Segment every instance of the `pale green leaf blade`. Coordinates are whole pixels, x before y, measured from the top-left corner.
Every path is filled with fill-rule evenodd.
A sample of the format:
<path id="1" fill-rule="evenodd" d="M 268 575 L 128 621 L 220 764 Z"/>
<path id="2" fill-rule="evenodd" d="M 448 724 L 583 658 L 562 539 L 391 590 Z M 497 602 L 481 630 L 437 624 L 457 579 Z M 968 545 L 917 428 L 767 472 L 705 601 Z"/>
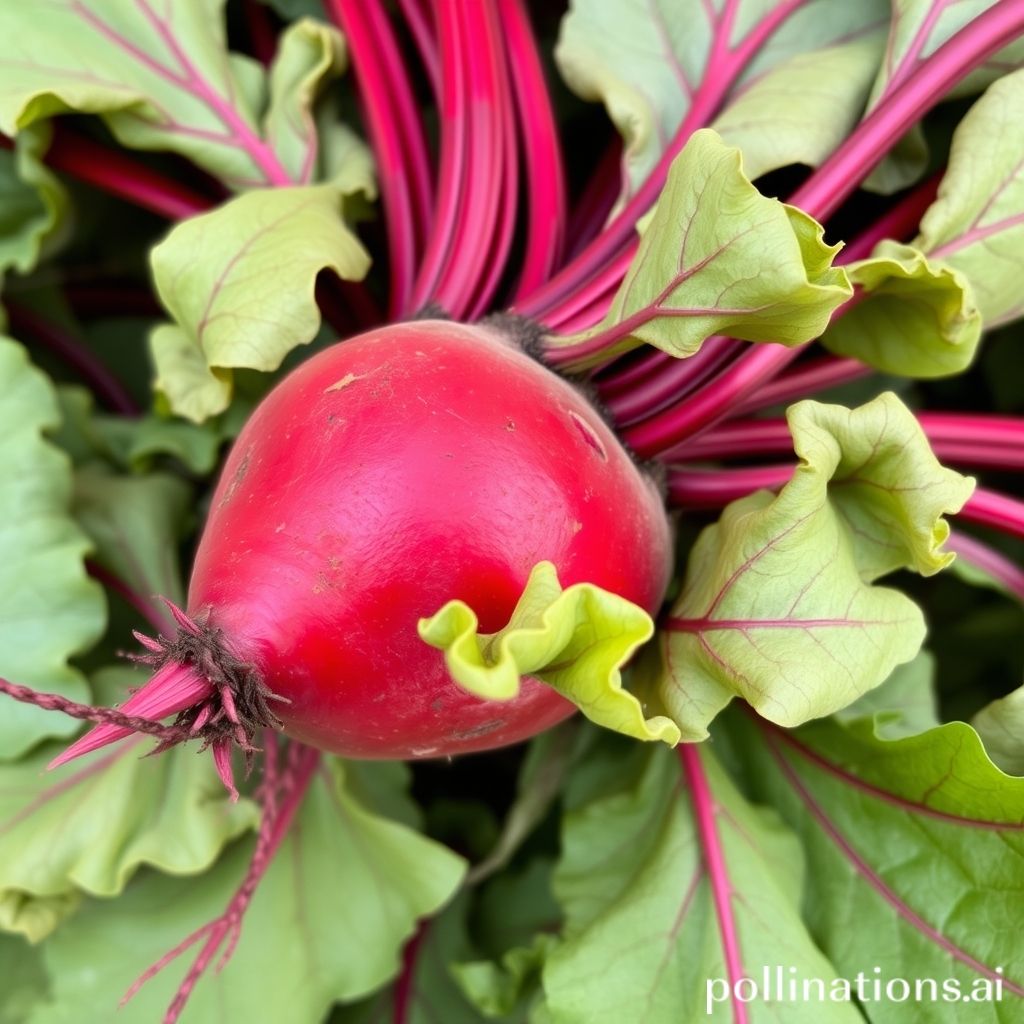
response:
<path id="1" fill-rule="evenodd" d="M 100 114 L 123 144 L 139 148 L 172 150 L 187 157 L 233 186 L 286 181 L 288 176 L 270 145 L 260 135 L 256 124 L 266 88 L 263 71 L 249 59 L 227 52 L 223 16 L 223 0 L 180 0 L 168 5 L 146 0 L 53 0 L 44 4 L 5 4 L 0 7 L 0 35 L 7 41 L 0 62 L 0 129 L 10 136 L 40 120 L 67 111 Z"/>
<path id="2" fill-rule="evenodd" d="M 709 999 L 709 979 L 727 979 L 723 934 L 706 866 L 709 851 L 720 856 L 729 889 L 727 904 L 743 973 L 757 979 L 763 967 L 784 962 L 796 978 L 822 978 L 828 985 L 836 974 L 801 922 L 800 903 L 806 875 L 803 855 L 794 835 L 769 811 L 746 803 L 706 745 L 695 751 L 694 771 L 682 772 L 677 758 L 664 749 L 613 750 L 606 743 L 600 751 L 605 764 L 600 786 L 590 782 L 569 795 L 571 806 L 563 822 L 562 856 L 555 873 L 555 892 L 568 917 L 562 943 L 549 955 L 542 975 L 549 1014 L 560 1024 L 619 1024 L 624 1021 L 666 1024 L 707 1019 L 709 1002 L 713 1020 L 733 1020 L 735 1005 L 729 998 Z M 821 1005 L 793 1003 L 785 1005 L 786 1022 L 814 1024 L 822 1020 Z M 751 1024 L 780 1020 L 777 1006 L 760 997 L 745 1005 Z M 698 792 L 715 806 L 712 831 L 705 831 L 695 819 L 692 794 Z M 829 1024 L 850 1024 L 862 1020 L 852 1004 L 829 1006 Z"/>
<path id="3" fill-rule="evenodd" d="M 728 119 L 755 175 L 775 166 L 821 158 L 825 136 L 848 119 L 858 117 L 880 53 L 877 41 L 872 56 L 854 60 L 826 86 L 829 98 L 806 97 L 797 122 L 774 137 L 760 130 L 741 131 L 740 118 L 727 113 L 732 105 L 747 102 L 748 113 L 768 102 L 777 85 L 789 97 L 800 72 L 794 59 L 806 55 L 811 64 L 821 59 L 816 55 L 877 30 L 888 20 L 888 5 L 880 0 L 849 4 L 818 0 L 783 8 L 769 0 L 744 0 L 728 4 L 715 0 L 574 0 L 561 26 L 554 57 L 568 86 L 583 99 L 602 102 L 624 141 L 623 166 L 624 196 L 632 193 L 651 172 L 688 114 L 708 115 L 718 109 Z M 790 61 L 792 66 L 776 80 L 773 73 Z"/>
<path id="4" fill-rule="evenodd" d="M 851 289 L 844 270 L 830 265 L 838 247 L 824 245 L 822 227 L 798 209 L 761 195 L 743 173 L 740 151 L 724 144 L 714 131 L 696 131 L 675 161 L 636 255 L 604 321 L 592 330 L 564 339 L 565 346 L 601 339 L 600 359 L 646 342 L 681 358 L 694 354 L 707 337 L 720 332 L 744 340 L 799 344 L 815 338 L 825 328 L 833 311 L 850 297 Z"/>
<path id="5" fill-rule="evenodd" d="M 843 141 L 860 118 L 883 51 L 885 34 L 869 26 L 867 31 L 833 45 L 798 54 L 755 77 L 747 86 L 738 89 L 729 103 L 710 125 L 728 143 L 742 150 L 746 174 L 753 180 L 768 172 L 794 163 L 815 167 L 824 161 Z"/>
<path id="6" fill-rule="evenodd" d="M 0 675 L 12 681 L 83 701 L 89 696 L 83 675 L 68 665 L 68 657 L 87 650 L 101 634 L 106 619 L 102 589 L 86 576 L 84 558 L 91 544 L 70 516 L 72 477 L 68 459 L 43 437 L 58 425 L 59 415 L 54 390 L 44 375 L 30 364 L 23 349 L 12 341 L 0 338 L 0 462 L 4 481 L 0 495 Z M 0 696 L 0 759 L 20 756 L 45 737 L 68 737 L 78 726 L 69 719 Z"/>
<path id="7" fill-rule="evenodd" d="M 790 408 L 788 416 L 800 465 L 776 497 L 762 490 L 729 505 L 717 523 L 703 531 L 691 552 L 683 590 L 659 639 L 660 660 L 647 663 L 644 690 L 652 708 L 664 709 L 690 740 L 704 739 L 709 721 L 735 696 L 741 696 L 765 718 L 788 727 L 838 711 L 886 679 L 896 666 L 915 658 L 926 631 L 920 609 L 902 593 L 871 584 L 875 579 L 900 567 L 931 575 L 949 563 L 953 555 L 941 550 L 950 530 L 943 514 L 958 511 L 971 492 L 974 482 L 940 466 L 914 417 L 893 394 L 886 394 L 855 410 L 806 401 Z"/>
<path id="8" fill-rule="evenodd" d="M 177 323 L 158 327 L 150 339 L 157 368 L 157 385 L 176 412 L 197 423 L 227 408 L 231 394 L 231 369 L 243 367 L 265 371 L 275 370 L 289 351 L 315 338 L 321 320 L 313 292 L 317 273 L 327 267 L 346 280 L 361 280 L 369 266 L 369 257 L 342 217 L 340 190 L 330 185 L 252 191 L 211 212 L 180 223 L 152 253 L 152 266 L 160 298 Z"/>
<path id="9" fill-rule="evenodd" d="M 835 354 L 853 357 L 884 372 L 919 378 L 948 376 L 965 370 L 972 362 L 981 337 L 982 319 L 967 278 L 953 267 L 930 260 L 920 250 L 887 241 L 877 247 L 871 257 L 845 266 L 851 281 L 864 292 L 853 307 L 832 322 L 819 341 Z"/>
<path id="10" fill-rule="evenodd" d="M 945 515 L 958 512 L 973 492 L 975 481 L 939 464 L 915 416 L 894 393 L 888 392 L 853 410 L 806 400 L 789 408 L 787 416 L 796 452 L 805 466 L 817 466 L 829 475 L 827 496 L 849 528 L 860 577 L 870 582 L 901 567 L 928 576 L 951 564 L 955 555 L 943 549 L 951 531 Z"/>
<path id="11" fill-rule="evenodd" d="M 172 874 L 196 874 L 210 867 L 226 843 L 256 824 L 256 808 L 247 800 L 232 804 L 208 754 L 197 757 L 196 749 L 179 747 L 152 758 L 142 756 L 154 745 L 148 739 L 93 754 L 50 775 L 45 766 L 61 748 L 49 744 L 21 761 L 0 767 L 0 901 L 6 904 L 5 929 L 23 932 L 36 942 L 75 908 L 81 894 L 110 897 L 118 895 L 141 865 L 150 865 Z M 124 699 L 129 686 L 138 686 L 145 679 L 137 670 L 108 669 L 95 676 L 95 687 L 111 702 Z"/>
<path id="12" fill-rule="evenodd" d="M 810 866 L 804 903 L 810 930 L 843 977 L 851 978 L 878 965 L 887 978 L 939 979 L 938 999 L 928 991 L 914 1004 L 914 1019 L 925 1024 L 948 1024 L 952 1002 L 956 1019 L 976 1024 L 1004 1024 L 1018 1016 L 1024 992 L 1024 953 L 1014 934 L 1024 906 L 1024 780 L 1005 776 L 990 762 L 975 731 L 963 723 L 952 723 L 899 739 L 882 739 L 870 718 L 843 727 L 826 720 L 787 734 L 739 714 L 730 721 L 738 755 L 747 762 L 745 781 L 756 798 L 770 800 L 802 839 Z M 906 1006 L 881 1000 L 873 1002 L 871 1019 L 886 1024 L 901 1024 Z M 953 999 L 944 998 L 943 979 L 955 986 Z M 856 925 L 851 927 L 851 908 L 856 908 Z"/>
<path id="13" fill-rule="evenodd" d="M 320 1022 L 335 1000 L 352 1001 L 373 991 L 399 971 L 401 950 L 420 918 L 433 914 L 452 896 L 464 873 L 464 862 L 448 850 L 356 801 L 342 786 L 340 765 L 330 760 L 316 775 L 293 825 L 257 889 L 243 923 L 240 941 L 232 959 L 221 972 L 208 971 L 192 994 L 184 1020 Z M 130 1024 L 148 1024 L 161 1018 L 191 959 L 187 954 L 147 984 L 128 1005 L 115 1014 L 119 1001 L 136 976 L 196 928 L 223 913 L 249 862 L 253 843 L 236 844 L 210 871 L 186 881 L 152 873 L 140 875 L 117 901 L 89 901 L 43 947 L 53 982 L 53 1000 L 31 1018 L 31 1024 L 66 1024 L 114 1019 Z M 100 936 L 103 948 L 117 952 L 98 958 L 95 953 Z M 76 968 L 85 961 L 91 965 L 89 972 Z"/>
<path id="14" fill-rule="evenodd" d="M 518 695 L 521 678 L 529 675 L 543 681 L 574 702 L 591 721 L 638 739 L 678 743 L 679 733 L 670 720 L 660 717 L 646 718 L 638 700 L 623 687 L 620 669 L 653 633 L 653 624 L 647 612 L 625 599 L 591 584 L 576 584 L 562 590 L 553 564 L 542 561 L 535 566 L 507 626 L 495 634 L 478 634 L 478 620 L 472 609 L 462 601 L 452 600 L 429 619 L 420 620 L 419 631 L 422 640 L 443 651 L 451 678 L 470 692 L 485 699 L 508 700 Z"/>
<path id="15" fill-rule="evenodd" d="M 935 201 L 922 218 L 919 234 L 912 245 L 964 275 L 970 281 L 977 306 L 988 328 L 1024 315 L 1024 301 L 1020 287 L 1024 266 L 1024 127 L 1019 115 L 1024 99 L 1024 71 L 1019 71 L 997 80 L 967 113 L 955 131 L 947 169 Z"/>
<path id="16" fill-rule="evenodd" d="M 946 41 L 975 18 L 994 5 L 995 0 L 958 0 L 954 4 L 944 0 L 893 0 L 893 11 L 883 60 L 871 89 L 868 110 L 872 110 L 882 102 Z M 866 188 L 885 194 L 891 194 L 917 181 L 928 167 L 929 148 L 922 128 L 919 123 L 909 131 L 884 158 L 863 184 Z M 1009 69 L 1019 66 L 1024 50 L 1018 42 L 997 53 L 983 66 L 974 70 L 949 93 L 948 99 L 977 92 Z"/>
<path id="17" fill-rule="evenodd" d="M 971 723 L 980 736 L 989 757 L 1004 772 L 1017 776 L 1024 776 L 1024 687 L 1020 687 L 1006 696 L 992 701 L 974 716 Z"/>
<path id="18" fill-rule="evenodd" d="M 345 40 L 334 27 L 311 18 L 304 18 L 288 26 L 280 38 L 279 48 L 269 72 L 269 105 L 265 118 L 265 135 L 294 182 L 305 183 L 314 180 L 318 157 L 318 134 L 313 112 L 314 101 L 324 84 L 344 71 L 346 60 Z"/>

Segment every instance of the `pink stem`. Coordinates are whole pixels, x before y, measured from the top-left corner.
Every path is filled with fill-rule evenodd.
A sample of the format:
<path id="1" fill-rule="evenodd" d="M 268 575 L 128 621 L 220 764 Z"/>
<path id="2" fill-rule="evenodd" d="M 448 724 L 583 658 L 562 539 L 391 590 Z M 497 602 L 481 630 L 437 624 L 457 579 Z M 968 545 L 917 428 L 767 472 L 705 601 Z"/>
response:
<path id="1" fill-rule="evenodd" d="M 441 85 L 440 60 L 436 37 L 427 4 L 419 0 L 399 0 L 399 5 L 414 41 L 435 98 L 440 95 Z"/>
<path id="2" fill-rule="evenodd" d="M 857 187 L 902 135 L 969 73 L 1024 32 L 1024 3 L 997 3 L 963 27 L 893 88 L 884 101 L 875 107 L 843 143 L 789 200 L 821 221 L 830 216 Z"/>
<path id="3" fill-rule="evenodd" d="M 593 241 L 556 275 L 532 294 L 523 297 L 514 308 L 514 312 L 545 321 L 588 280 L 625 251 L 634 252 L 636 245 L 634 235 L 636 223 L 658 198 L 667 176 L 669 167 L 694 131 L 710 122 L 720 108 L 737 78 L 754 54 L 805 0 L 790 0 L 774 5 L 761 23 L 753 27 L 744 41 L 734 48 L 730 42 L 736 11 L 734 0 L 728 0 L 714 26 L 706 73 L 679 128 L 654 169 L 616 216 Z"/>
<path id="4" fill-rule="evenodd" d="M 761 409 L 790 402 L 871 375 L 875 370 L 857 360 L 826 355 L 798 367 L 768 382 L 739 402 L 732 412 L 737 416 Z M 676 457 L 677 448 L 665 453 L 665 459 Z"/>
<path id="5" fill-rule="evenodd" d="M 402 952 L 402 969 L 395 986 L 392 1024 L 408 1024 L 413 1007 L 413 999 L 415 984 L 415 976 L 420 954 L 430 926 L 429 921 L 421 921 L 416 931 L 406 944 Z"/>
<path id="6" fill-rule="evenodd" d="M 103 146 L 59 123 L 55 123 L 53 139 L 45 157 L 47 165 L 111 194 L 171 220 L 184 219 L 210 208 L 212 201 L 171 178 L 167 178 L 120 151 Z"/>
<path id="7" fill-rule="evenodd" d="M 601 158 L 596 169 L 582 191 L 577 202 L 570 215 L 566 235 L 570 239 L 568 256 L 573 258 L 597 236 L 608 219 L 623 188 L 621 139 L 617 136 Z"/>
<path id="8" fill-rule="evenodd" d="M 990 490 L 978 487 L 975 491 L 959 515 L 965 521 L 991 527 L 1005 533 L 1024 538 L 1024 501 Z"/>
<path id="9" fill-rule="evenodd" d="M 516 183 L 505 178 L 514 165 L 507 162 L 508 143 L 513 142 L 514 113 L 507 78 L 507 66 L 494 0 L 480 0 L 474 3 L 453 5 L 458 26 L 458 57 L 465 71 L 466 162 L 463 194 L 452 236 L 450 249 L 436 286 L 427 297 L 458 318 L 487 302 L 486 287 L 493 286 L 504 267 L 513 224 L 505 189 L 516 190 Z M 479 239 L 497 238 L 497 245 L 488 256 L 489 266 L 482 266 L 479 257 Z"/>
<path id="10" fill-rule="evenodd" d="M 19 304 L 7 303 L 13 333 L 29 337 L 51 352 L 73 369 L 110 410 L 124 416 L 135 417 L 141 413 L 138 405 L 121 383 L 94 354 L 85 340 L 76 337 L 61 327 L 40 316 L 32 310 Z"/>
<path id="11" fill-rule="evenodd" d="M 349 40 L 354 70 L 360 88 L 363 112 L 376 160 L 385 213 L 391 274 L 391 307 L 393 316 L 408 313 L 417 253 L 413 198 L 410 189 L 410 168 L 407 163 L 407 150 L 401 138 L 409 112 L 397 98 L 392 86 L 394 78 L 404 76 L 404 67 L 396 54 L 393 38 L 380 53 L 374 24 L 364 0 L 326 0 L 328 12 Z"/>
<path id="12" fill-rule="evenodd" d="M 669 364 L 660 371 L 650 374 L 627 390 L 623 390 L 605 399 L 605 405 L 619 427 L 630 425 L 645 417 L 655 414 L 670 404 L 683 400 L 734 358 L 743 347 L 742 343 L 722 336 L 715 336 L 706 340 L 700 350 L 687 360 L 669 358 Z"/>
<path id="13" fill-rule="evenodd" d="M 921 412 L 916 416 L 936 455 L 942 460 L 1007 470 L 1024 469 L 1024 419 L 999 416 Z M 792 451 L 792 439 L 785 419 L 761 419 L 757 420 L 729 420 L 681 445 L 676 457 L 690 461 L 784 454 Z"/>
<path id="14" fill-rule="evenodd" d="M 971 536 L 958 530 L 953 532 L 946 546 L 950 550 L 954 551 L 966 561 L 996 580 L 1018 599 L 1024 602 L 1024 570 L 1016 563 L 995 549 Z"/>
<path id="15" fill-rule="evenodd" d="M 466 112 L 466 71 L 457 4 L 436 0 L 434 12 L 440 49 L 441 79 L 440 102 L 440 155 L 438 181 L 431 231 L 413 288 L 411 308 L 420 308 L 432 298 L 450 252 L 458 218 L 462 191 L 466 187 L 467 137 L 469 119 Z"/>
<path id="16" fill-rule="evenodd" d="M 536 41 L 523 0 L 501 0 L 498 8 L 508 52 L 526 170 L 526 193 L 529 199 L 524 262 L 516 295 L 529 294 L 549 278 L 552 270 L 560 262 L 563 245 L 567 206 L 561 144 Z"/>
<path id="17" fill-rule="evenodd" d="M 729 470 L 708 470 L 680 469 L 670 470 L 668 478 L 669 504 L 688 509 L 718 509 L 759 489 L 778 490 L 791 478 L 794 468 L 792 464 L 777 465 Z"/>
<path id="18" fill-rule="evenodd" d="M 717 919 L 730 991 L 733 995 L 732 1004 L 734 1024 L 749 1024 L 746 1004 L 735 998 L 736 983 L 745 976 L 742 964 L 741 949 L 732 903 L 734 892 L 716 819 L 717 806 L 702 763 L 698 745 L 683 743 L 676 749 L 686 778 L 702 856 L 708 875 Z"/>

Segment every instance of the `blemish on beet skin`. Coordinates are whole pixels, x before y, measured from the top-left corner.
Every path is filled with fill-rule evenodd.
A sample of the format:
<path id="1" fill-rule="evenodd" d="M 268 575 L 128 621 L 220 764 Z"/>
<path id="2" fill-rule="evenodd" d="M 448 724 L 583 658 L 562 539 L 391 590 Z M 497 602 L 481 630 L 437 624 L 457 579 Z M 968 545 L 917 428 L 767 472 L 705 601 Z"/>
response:
<path id="1" fill-rule="evenodd" d="M 569 410 L 568 414 L 580 434 L 588 445 L 595 450 L 603 461 L 608 462 L 607 450 L 601 440 L 590 425 L 581 417 L 573 411 Z"/>

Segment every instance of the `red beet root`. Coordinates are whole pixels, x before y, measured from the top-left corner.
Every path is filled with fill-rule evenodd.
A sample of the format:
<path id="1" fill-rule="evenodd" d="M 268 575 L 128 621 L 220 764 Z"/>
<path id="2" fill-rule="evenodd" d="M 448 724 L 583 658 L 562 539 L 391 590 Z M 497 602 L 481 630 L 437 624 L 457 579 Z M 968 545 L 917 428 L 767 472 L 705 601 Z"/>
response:
<path id="1" fill-rule="evenodd" d="M 241 433 L 225 466 L 195 560 L 189 595 L 190 616 L 199 623 L 164 644 L 166 662 L 188 661 L 218 691 L 219 710 L 195 709 L 185 723 L 206 737 L 223 758 L 226 737 L 245 742 L 255 728 L 277 717 L 288 735 L 327 751 L 358 758 L 425 758 L 493 748 L 531 736 L 569 715 L 574 707 L 542 682 L 526 678 L 518 697 L 508 702 L 481 701 L 450 680 L 442 654 L 419 639 L 416 623 L 456 597 L 477 611 L 483 633 L 504 627 L 535 564 L 545 559 L 556 565 L 563 586 L 590 581 L 654 612 L 669 578 L 670 535 L 660 496 L 580 392 L 504 340 L 496 329 L 423 320 L 377 330 L 332 347 L 298 368 L 267 397 Z M 94 742 L 115 727 L 102 726 L 90 735 Z"/>

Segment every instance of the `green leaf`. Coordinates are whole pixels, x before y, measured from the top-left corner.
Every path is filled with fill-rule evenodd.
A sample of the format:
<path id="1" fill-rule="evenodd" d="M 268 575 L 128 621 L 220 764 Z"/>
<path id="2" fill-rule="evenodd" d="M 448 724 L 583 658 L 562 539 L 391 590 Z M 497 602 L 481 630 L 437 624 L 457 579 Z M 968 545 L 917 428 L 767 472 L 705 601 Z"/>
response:
<path id="1" fill-rule="evenodd" d="M 20 932 L 33 941 L 41 939 L 77 908 L 81 894 L 110 897 L 120 894 L 140 866 L 149 865 L 172 874 L 196 874 L 210 867 L 226 843 L 256 824 L 256 807 L 246 799 L 232 805 L 207 753 L 198 757 L 195 748 L 178 747 L 155 757 L 143 757 L 153 745 L 149 739 L 94 753 L 50 775 L 44 767 L 62 748 L 49 744 L 21 761 L 0 767 L 0 919 L 5 930 Z M 130 686 L 138 686 L 145 679 L 136 669 L 114 668 L 99 672 L 93 682 L 106 699 L 122 700 Z"/>
<path id="2" fill-rule="evenodd" d="M 260 883 L 243 923 L 240 942 L 229 964 L 220 972 L 209 971 L 197 984 L 184 1019 L 199 1021 L 321 1021 L 334 1000 L 358 1000 L 398 973 L 401 950 L 419 918 L 433 913 L 450 898 L 463 876 L 464 862 L 445 848 L 359 804 L 343 787 L 341 764 L 330 759 L 315 776 L 295 822 Z M 53 1002 L 33 1016 L 31 1024 L 68 1024 L 112 1019 L 120 999 L 135 977 L 195 929 L 223 913 L 247 866 L 254 845 L 249 841 L 235 845 L 210 871 L 187 881 L 153 873 L 141 874 L 116 901 L 90 901 L 43 946 L 53 982 Z M 149 1024 L 161 1018 L 191 959 L 188 954 L 144 986 L 116 1018 L 126 1024 Z"/>
<path id="3" fill-rule="evenodd" d="M 0 468 L 4 482 L 0 494 L 0 676 L 80 701 L 89 698 L 83 675 L 68 665 L 69 656 L 89 649 L 102 632 L 106 618 L 101 588 L 87 577 L 83 560 L 91 544 L 70 517 L 71 471 L 66 457 L 43 438 L 44 432 L 54 429 L 60 420 L 53 388 L 43 374 L 30 364 L 23 349 L 12 341 L 0 338 Z M 0 759 L 18 757 L 45 737 L 68 737 L 78 726 L 68 718 L 4 698 L 0 720 Z"/>
<path id="4" fill-rule="evenodd" d="M 32 947 L 22 936 L 0 935 L 0 1018 L 0 1024 L 25 1024 L 36 1006 L 45 999 L 49 985 L 49 980 L 43 967 L 40 951 Z"/>
<path id="5" fill-rule="evenodd" d="M 1005 696 L 992 701 L 976 714 L 971 723 L 978 733 L 991 760 L 1003 771 L 1013 776 L 1024 776 L 1024 686 Z"/>
<path id="6" fill-rule="evenodd" d="M 884 49 L 885 33 L 868 24 L 861 31 L 837 43 L 798 54 L 754 77 L 745 88 L 739 89 L 711 125 L 726 142 L 741 149 L 747 175 L 752 179 L 793 163 L 816 168 L 841 144 L 860 118 Z M 855 5 L 866 14 L 874 4 Z"/>
<path id="7" fill-rule="evenodd" d="M 22 132 L 14 141 L 13 151 L 0 148 L 0 278 L 9 267 L 23 274 L 34 268 L 44 247 L 56 238 L 67 210 L 67 196 L 59 180 L 42 162 L 42 156 L 48 145 L 50 132 L 43 128 Z"/>
<path id="8" fill-rule="evenodd" d="M 280 38 L 279 48 L 269 72 L 270 101 L 265 119 L 266 137 L 289 171 L 293 182 L 307 182 L 313 180 L 318 156 L 318 135 L 313 113 L 313 104 L 323 84 L 343 71 L 346 63 L 345 40 L 334 27 L 311 18 L 304 18 L 288 26 Z"/>
<path id="9" fill-rule="evenodd" d="M 931 261 L 916 248 L 884 240 L 870 258 L 846 265 L 851 282 L 864 292 L 850 309 L 833 321 L 819 341 L 835 354 L 854 357 L 884 372 L 923 379 L 961 373 L 972 362 L 981 337 L 982 319 L 966 276 L 950 266 Z"/>
<path id="10" fill-rule="evenodd" d="M 177 323 L 157 327 L 150 339 L 157 368 L 157 385 L 176 412 L 197 423 L 227 408 L 232 392 L 232 369 L 244 367 L 264 371 L 276 370 L 289 351 L 315 338 L 321 320 L 313 293 L 317 272 L 328 267 L 347 280 L 360 280 L 369 268 L 369 256 L 341 217 L 341 194 L 334 185 L 251 191 L 208 213 L 181 223 L 152 252 L 153 271 L 160 298 Z"/>
<path id="11" fill-rule="evenodd" d="M 974 482 L 939 466 L 913 414 L 888 392 L 856 410 L 804 401 L 790 408 L 788 418 L 800 464 L 777 496 L 762 490 L 728 505 L 718 522 L 703 531 L 691 552 L 683 590 L 660 637 L 660 665 L 649 666 L 645 689 L 652 708 L 664 708 L 689 740 L 706 738 L 708 722 L 735 696 L 741 696 L 769 720 L 788 727 L 837 711 L 883 681 L 896 666 L 916 656 L 926 632 L 920 609 L 902 593 L 871 584 L 880 576 L 904 567 L 928 576 L 948 564 L 954 556 L 941 550 L 950 530 L 942 514 L 959 510 L 973 489 Z"/>
<path id="12" fill-rule="evenodd" d="M 998 1024 L 1016 1017 L 1024 991 L 1024 952 L 1015 938 L 1016 923 L 1024 912 L 1024 780 L 1007 777 L 992 765 L 972 727 L 954 722 L 897 740 L 881 739 L 871 718 L 844 727 L 827 720 L 788 734 L 743 715 L 734 715 L 730 727 L 737 748 L 747 759 L 746 782 L 757 799 L 769 799 L 801 837 L 809 859 L 804 904 L 811 933 L 842 976 L 849 978 L 881 968 L 883 978 L 948 979 L 971 997 L 972 1005 L 956 1005 L 955 1018 L 975 1024 Z M 913 1017 L 922 1024 L 948 1024 L 952 1010 L 940 986 L 938 999 L 922 998 L 914 1004 Z M 873 999 L 870 1020 L 886 1024 L 905 1021 L 905 1006 Z M 1001 1002 L 994 1001 L 995 984 L 1003 977 Z"/>
<path id="13" fill-rule="evenodd" d="M 857 120 L 882 50 L 876 31 L 887 22 L 889 5 L 879 0 L 841 5 L 822 0 L 792 6 L 788 12 L 764 0 L 742 0 L 729 4 L 694 0 L 574 0 L 562 24 L 554 59 L 569 87 L 583 99 L 602 102 L 624 141 L 623 167 L 627 194 L 635 190 L 654 168 L 687 114 L 720 112 L 724 134 L 741 146 L 753 176 L 790 163 L 821 160 L 834 136 L 840 140 Z M 812 75 L 814 86 L 799 96 L 800 83 Z M 763 116 L 772 108 L 770 124 Z"/>
<path id="14" fill-rule="evenodd" d="M 933 686 L 936 659 L 926 650 L 922 650 L 913 660 L 897 667 L 885 682 L 835 714 L 835 720 L 842 723 L 854 722 L 867 718 L 872 720 L 876 735 L 883 739 L 897 739 L 922 732 L 939 724 L 938 708 Z"/>
<path id="15" fill-rule="evenodd" d="M 762 196 L 743 174 L 740 151 L 725 145 L 712 130 L 696 131 L 675 161 L 637 253 L 605 319 L 593 329 L 562 340 L 567 346 L 598 337 L 604 344 L 596 358 L 602 359 L 645 342 L 681 358 L 694 354 L 706 338 L 719 332 L 750 341 L 770 341 L 793 345 L 813 339 L 825 329 L 832 313 L 853 294 L 844 271 L 830 264 L 839 247 L 824 245 L 822 226 L 796 208 Z"/>
<path id="16" fill-rule="evenodd" d="M 568 917 L 562 942 L 549 956 L 542 975 L 549 1014 L 560 1024 L 619 1024 L 623 1021 L 670 1024 L 707 1018 L 710 980 L 728 978 L 725 948 L 733 945 L 743 974 L 759 979 L 762 968 L 784 963 L 794 978 L 833 980 L 836 972 L 816 946 L 800 918 L 801 893 L 807 880 L 800 845 L 774 812 L 746 803 L 707 747 L 690 748 L 685 772 L 676 756 L 661 748 L 617 749 L 606 743 L 600 749 L 603 767 L 569 793 L 572 808 L 563 821 L 563 853 L 556 870 L 554 890 Z M 818 1022 L 824 1019 L 820 1004 L 788 1002 L 782 1010 L 763 997 L 746 1005 L 750 1021 Z M 829 1005 L 829 1024 L 852 1024 L 862 1019 L 851 1004 Z M 733 1020 L 734 1002 L 712 1003 L 712 1019 Z M 714 887 L 725 887 L 725 920 L 713 897 Z M 725 877 L 712 881 L 707 866 L 713 858 Z M 697 803 L 711 809 L 710 821 L 697 818 Z M 730 926 L 736 942 L 726 938 Z"/>
<path id="17" fill-rule="evenodd" d="M 967 113 L 955 131 L 947 168 L 936 200 L 921 219 L 920 233 L 912 245 L 964 275 L 970 281 L 977 306 L 988 328 L 1024 315 L 1020 284 L 1024 266 L 1024 152 L 1024 127 L 1018 114 L 1024 101 L 1024 71 L 1019 71 L 997 80 Z"/>
<path id="18" fill-rule="evenodd" d="M 471 908 L 468 892 L 462 891 L 435 917 L 421 923 L 416 941 L 415 954 L 405 991 L 403 1024 L 483 1024 L 485 1018 L 467 1002 L 452 974 L 451 967 L 475 953 L 467 933 L 467 917 Z M 396 984 L 359 1003 L 336 1008 L 328 1024 L 385 1024 L 396 1019 Z M 506 1024 L 523 1024 L 520 1018 Z"/>
<path id="19" fill-rule="evenodd" d="M 148 0 L 56 0 L 43 5 L 4 5 L 0 11 L 0 34 L 8 42 L 0 62 L 0 129 L 10 136 L 39 121 L 66 111 L 99 114 L 122 144 L 136 148 L 168 150 L 184 155 L 234 188 L 306 182 L 315 164 L 316 139 L 309 107 L 322 80 L 340 71 L 343 45 L 335 30 L 309 21 L 293 25 L 283 36 L 282 51 L 268 75 L 254 60 L 227 52 L 222 0 L 179 0 L 168 6 Z"/>
<path id="20" fill-rule="evenodd" d="M 595 723 L 639 739 L 677 743 L 678 729 L 666 717 L 646 718 L 637 699 L 623 688 L 620 669 L 653 633 L 653 623 L 645 611 L 623 598 L 589 583 L 574 584 L 563 591 L 551 562 L 540 562 L 535 566 L 507 626 L 495 634 L 477 634 L 478 620 L 473 610 L 460 600 L 452 600 L 430 618 L 419 621 L 419 634 L 425 642 L 444 651 L 446 664 L 453 679 L 468 691 L 483 699 L 508 700 L 518 696 L 522 676 L 531 676 L 544 681 L 573 702 Z"/>
<path id="21" fill-rule="evenodd" d="M 177 548 L 182 525 L 188 514 L 193 496 L 191 488 L 178 477 L 157 473 L 139 477 L 119 476 L 93 464 L 76 472 L 73 511 L 76 519 L 93 541 L 96 561 L 126 583 L 146 601 L 158 594 L 180 605 L 184 603 L 184 592 Z"/>
<path id="22" fill-rule="evenodd" d="M 867 110 L 871 112 L 946 41 L 969 22 L 994 5 L 994 0 L 957 0 L 956 4 L 942 0 L 894 0 L 885 55 L 872 86 Z M 885 157 L 864 183 L 866 188 L 885 194 L 891 194 L 910 185 L 919 179 L 928 166 L 929 148 L 921 125 L 915 125 Z M 1017 42 L 996 54 L 983 66 L 971 72 L 944 98 L 949 99 L 978 92 L 1007 69 L 1018 66 L 1024 52 Z"/>

